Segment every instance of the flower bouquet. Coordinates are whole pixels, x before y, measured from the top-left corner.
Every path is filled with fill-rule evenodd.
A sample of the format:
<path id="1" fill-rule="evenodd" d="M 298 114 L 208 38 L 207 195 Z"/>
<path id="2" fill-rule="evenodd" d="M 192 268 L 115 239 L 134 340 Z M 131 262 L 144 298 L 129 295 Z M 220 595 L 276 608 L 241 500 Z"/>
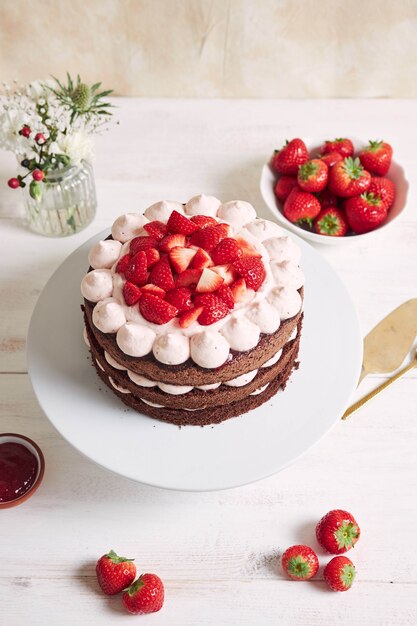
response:
<path id="1" fill-rule="evenodd" d="M 57 236 L 72 234 L 84 228 L 94 218 L 96 206 L 95 186 L 91 162 L 93 155 L 93 134 L 103 129 L 110 120 L 112 104 L 104 100 L 113 90 L 100 91 L 101 82 L 90 86 L 82 82 L 79 75 L 75 82 L 68 73 L 66 84 L 55 78 L 47 81 L 38 81 L 22 86 L 4 84 L 5 96 L 0 102 L 0 147 L 15 152 L 19 165 L 18 173 L 7 182 L 12 189 L 22 188 L 24 192 L 25 206 L 30 227 L 37 232 L 48 235 Z"/>

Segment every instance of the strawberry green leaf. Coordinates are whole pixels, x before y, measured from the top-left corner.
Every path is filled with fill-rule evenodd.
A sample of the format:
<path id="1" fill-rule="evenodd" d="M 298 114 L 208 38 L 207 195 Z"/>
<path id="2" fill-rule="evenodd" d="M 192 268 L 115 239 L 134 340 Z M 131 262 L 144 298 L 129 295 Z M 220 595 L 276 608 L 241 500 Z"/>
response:
<path id="1" fill-rule="evenodd" d="M 141 578 L 138 578 L 137 580 L 133 582 L 127 590 L 129 596 L 136 594 L 138 590 L 142 588 L 145 584 Z"/>
<path id="2" fill-rule="evenodd" d="M 342 525 L 334 532 L 335 536 L 339 549 L 343 548 L 347 550 L 353 546 L 355 542 L 359 537 L 359 530 L 356 524 L 351 523 L 353 522 L 349 522 Z"/>
<path id="3" fill-rule="evenodd" d="M 300 166 L 299 171 L 299 175 L 303 181 L 305 181 L 316 174 L 318 170 L 319 169 L 317 164 L 311 161 L 308 162 Z"/>
<path id="4" fill-rule="evenodd" d="M 349 178 L 354 179 L 359 179 L 361 176 L 364 169 L 358 157 L 354 159 L 351 157 L 347 157 L 344 161 L 344 168 Z"/>
<path id="5" fill-rule="evenodd" d="M 356 573 L 355 567 L 351 564 L 347 564 L 343 566 L 343 567 L 340 574 L 340 578 L 344 586 L 347 588 L 351 586 L 354 580 Z"/>
<path id="6" fill-rule="evenodd" d="M 299 556 L 292 557 L 288 562 L 287 568 L 290 573 L 294 576 L 298 578 L 305 578 L 310 575 L 311 571 L 311 566 L 302 556 L 298 555 Z"/>
<path id="7" fill-rule="evenodd" d="M 114 564 L 117 564 L 129 561 L 134 561 L 134 559 L 130 559 L 125 557 L 119 556 L 117 554 L 114 550 L 110 550 L 106 555 L 106 557 L 110 559 Z"/>

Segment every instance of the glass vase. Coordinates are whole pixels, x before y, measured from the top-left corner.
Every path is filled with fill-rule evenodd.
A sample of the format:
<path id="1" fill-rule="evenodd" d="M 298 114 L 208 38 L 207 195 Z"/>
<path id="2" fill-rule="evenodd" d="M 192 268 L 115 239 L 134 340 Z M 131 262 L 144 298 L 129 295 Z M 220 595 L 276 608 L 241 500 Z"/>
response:
<path id="1" fill-rule="evenodd" d="M 37 233 L 53 237 L 58 237 L 72 235 L 84 229 L 94 218 L 97 204 L 94 178 L 92 165 L 84 160 L 79 166 L 69 166 L 65 168 L 49 171 L 42 185 L 42 196 L 38 199 L 32 198 L 29 193 L 29 184 L 24 189 L 24 199 L 27 221 L 30 228 Z"/>

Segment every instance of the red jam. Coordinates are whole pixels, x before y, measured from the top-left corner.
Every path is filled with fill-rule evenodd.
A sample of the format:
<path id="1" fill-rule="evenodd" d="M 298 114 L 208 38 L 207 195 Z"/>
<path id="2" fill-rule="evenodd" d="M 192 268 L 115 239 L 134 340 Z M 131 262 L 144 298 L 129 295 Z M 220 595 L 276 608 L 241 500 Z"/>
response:
<path id="1" fill-rule="evenodd" d="M 26 493 L 34 485 L 38 471 L 38 461 L 34 454 L 23 444 L 12 442 L 0 443 L 0 502 L 8 502 L 17 499 Z"/>

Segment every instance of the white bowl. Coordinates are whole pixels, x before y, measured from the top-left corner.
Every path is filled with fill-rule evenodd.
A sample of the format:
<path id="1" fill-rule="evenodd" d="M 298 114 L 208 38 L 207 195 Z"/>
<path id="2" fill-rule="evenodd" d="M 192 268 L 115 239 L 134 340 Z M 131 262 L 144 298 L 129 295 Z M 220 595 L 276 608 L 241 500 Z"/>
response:
<path id="1" fill-rule="evenodd" d="M 281 211 L 282 205 L 276 197 L 274 191 L 275 184 L 278 178 L 277 174 L 268 163 L 263 166 L 260 181 L 260 190 L 263 198 L 270 211 L 279 223 L 286 228 L 296 233 L 301 237 L 314 243 L 333 245 L 341 245 L 358 241 L 362 241 L 391 226 L 393 223 L 405 209 L 408 189 L 408 181 L 406 180 L 403 168 L 394 161 L 392 161 L 387 177 L 393 181 L 396 187 L 396 194 L 394 202 L 388 213 L 386 220 L 376 229 L 367 233 L 342 237 L 338 237 L 322 235 L 306 230 L 290 222 Z M 316 140 L 306 140 L 306 144 L 310 154 L 318 153 L 320 145 Z M 356 153 L 365 145 L 365 142 L 352 138 Z"/>

